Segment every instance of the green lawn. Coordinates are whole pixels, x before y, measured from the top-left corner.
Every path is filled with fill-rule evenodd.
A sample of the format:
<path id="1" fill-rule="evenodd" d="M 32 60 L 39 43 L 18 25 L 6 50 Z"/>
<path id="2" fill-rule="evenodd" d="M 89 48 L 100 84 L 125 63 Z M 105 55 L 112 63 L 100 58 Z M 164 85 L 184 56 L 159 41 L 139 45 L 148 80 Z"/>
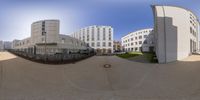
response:
<path id="1" fill-rule="evenodd" d="M 127 52 L 129 53 L 121 54 L 117 54 L 118 57 L 125 58 L 127 59 L 133 57 L 140 56 L 144 56 L 148 61 L 152 63 L 156 63 L 157 61 L 158 60 L 154 59 L 155 53 L 149 53 L 135 52 Z"/>
<path id="2" fill-rule="evenodd" d="M 141 52 L 127 52 L 129 53 L 121 54 L 117 54 L 118 57 L 125 58 L 135 57 L 136 56 L 143 55 L 143 53 Z"/>
<path id="3" fill-rule="evenodd" d="M 155 54 L 153 53 L 143 53 L 143 54 L 149 62 L 153 63 L 157 63 L 157 61 L 158 60 L 154 59 Z"/>

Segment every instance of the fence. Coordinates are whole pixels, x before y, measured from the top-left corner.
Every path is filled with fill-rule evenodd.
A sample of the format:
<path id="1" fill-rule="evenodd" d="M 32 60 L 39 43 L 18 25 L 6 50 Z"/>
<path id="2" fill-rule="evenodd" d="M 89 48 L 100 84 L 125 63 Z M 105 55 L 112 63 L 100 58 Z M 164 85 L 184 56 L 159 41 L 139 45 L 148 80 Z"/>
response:
<path id="1" fill-rule="evenodd" d="M 29 60 L 38 62 L 42 63 L 57 64 L 69 63 L 73 63 L 77 61 L 85 59 L 94 55 L 95 55 L 95 54 L 94 50 L 88 49 L 86 50 L 78 50 L 78 52 L 68 53 L 70 52 L 66 53 L 66 52 L 51 54 L 48 54 L 48 52 L 45 54 L 38 54 L 30 53 L 25 51 L 15 50 L 7 50 L 10 52 L 16 55 Z"/>

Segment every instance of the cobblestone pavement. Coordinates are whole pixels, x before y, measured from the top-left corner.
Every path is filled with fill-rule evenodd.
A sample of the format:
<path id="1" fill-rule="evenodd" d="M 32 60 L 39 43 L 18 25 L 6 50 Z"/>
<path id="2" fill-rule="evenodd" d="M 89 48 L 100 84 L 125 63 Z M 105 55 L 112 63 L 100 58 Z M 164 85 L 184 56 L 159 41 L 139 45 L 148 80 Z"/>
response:
<path id="1" fill-rule="evenodd" d="M 95 56 L 79 62 L 73 64 L 55 65 L 41 64 L 29 61 L 19 57 L 17 57 L 7 52 L 1 53 L 0 54 L 0 100 L 200 100 L 200 56 L 195 55 L 195 60 L 189 60 L 194 58 L 194 55 L 182 61 L 175 62 L 166 64 L 155 64 L 143 63 L 135 62 L 119 58 L 115 56 Z M 104 65 L 109 64 L 112 66 L 109 68 L 105 68 Z"/>

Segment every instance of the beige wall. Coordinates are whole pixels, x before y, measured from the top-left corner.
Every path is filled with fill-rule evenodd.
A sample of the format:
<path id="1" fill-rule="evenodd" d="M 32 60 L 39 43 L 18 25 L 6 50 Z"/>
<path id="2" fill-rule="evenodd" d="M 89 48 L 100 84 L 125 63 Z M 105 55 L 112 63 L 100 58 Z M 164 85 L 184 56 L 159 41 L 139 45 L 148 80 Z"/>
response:
<path id="1" fill-rule="evenodd" d="M 56 43 L 58 41 L 59 37 L 59 20 L 41 20 L 43 21 L 38 21 L 33 23 L 31 26 L 31 36 L 32 42 L 33 44 L 38 43 L 44 43 L 45 41 L 45 35 L 42 35 L 42 22 L 45 22 L 45 26 L 46 38 L 46 42 L 49 43 Z"/>

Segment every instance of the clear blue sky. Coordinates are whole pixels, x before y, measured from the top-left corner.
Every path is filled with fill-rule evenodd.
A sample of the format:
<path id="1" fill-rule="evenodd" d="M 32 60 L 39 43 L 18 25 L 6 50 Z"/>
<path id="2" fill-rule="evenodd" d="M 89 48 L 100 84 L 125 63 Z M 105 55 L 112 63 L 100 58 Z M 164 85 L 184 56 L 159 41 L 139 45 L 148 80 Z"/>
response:
<path id="1" fill-rule="evenodd" d="M 58 19 L 61 21 L 60 34 L 69 34 L 83 27 L 91 25 L 111 25 L 114 29 L 114 39 L 119 41 L 121 37 L 128 33 L 139 29 L 153 27 L 153 17 L 152 10 L 150 6 L 154 4 L 165 5 L 175 5 L 184 7 L 190 9 L 200 17 L 200 0 L 0 0 L 0 40 L 5 40 L 22 39 L 30 36 L 30 29 L 31 23 L 38 20 L 47 19 Z"/>

